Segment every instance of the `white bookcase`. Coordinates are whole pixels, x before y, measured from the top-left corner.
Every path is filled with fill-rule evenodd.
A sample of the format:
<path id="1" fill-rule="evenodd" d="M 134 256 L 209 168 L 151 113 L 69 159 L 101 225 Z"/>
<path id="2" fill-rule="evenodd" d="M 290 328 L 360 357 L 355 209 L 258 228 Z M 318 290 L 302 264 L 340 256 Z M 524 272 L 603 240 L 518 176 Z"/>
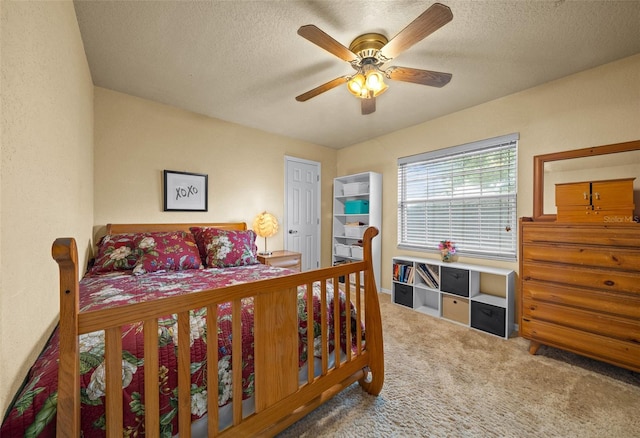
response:
<path id="1" fill-rule="evenodd" d="M 380 290 L 382 211 L 382 174 L 373 172 L 364 172 L 335 178 L 333 186 L 333 224 L 332 247 L 332 261 L 334 265 L 362 259 L 362 249 L 360 245 L 363 231 L 369 226 L 375 226 L 380 233 L 372 240 L 372 250 L 374 273 L 378 290 Z M 355 223 L 363 225 L 358 226 L 350 225 Z"/>
<path id="2" fill-rule="evenodd" d="M 399 256 L 393 258 L 392 302 L 432 316 L 443 318 L 499 337 L 508 338 L 514 329 L 514 308 L 515 274 L 513 270 L 453 262 L 452 263 L 431 259 Z"/>

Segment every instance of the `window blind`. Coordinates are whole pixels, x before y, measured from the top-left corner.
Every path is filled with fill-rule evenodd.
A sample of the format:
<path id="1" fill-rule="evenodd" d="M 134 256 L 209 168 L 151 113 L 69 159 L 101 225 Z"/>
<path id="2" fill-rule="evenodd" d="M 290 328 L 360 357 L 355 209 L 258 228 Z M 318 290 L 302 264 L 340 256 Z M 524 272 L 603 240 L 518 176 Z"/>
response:
<path id="1" fill-rule="evenodd" d="M 436 251 L 441 240 L 452 240 L 460 254 L 479 257 L 516 260 L 516 239 L 517 151 L 518 133 L 398 159 L 398 247 L 415 250 Z"/>

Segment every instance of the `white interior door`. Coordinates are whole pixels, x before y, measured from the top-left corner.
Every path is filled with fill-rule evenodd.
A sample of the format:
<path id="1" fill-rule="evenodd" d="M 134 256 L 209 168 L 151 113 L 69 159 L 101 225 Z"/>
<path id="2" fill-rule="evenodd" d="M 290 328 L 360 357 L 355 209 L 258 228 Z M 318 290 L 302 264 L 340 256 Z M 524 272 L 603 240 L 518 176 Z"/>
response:
<path id="1" fill-rule="evenodd" d="M 312 161 L 286 156 L 285 161 L 286 174 L 285 187 L 285 209 L 286 215 L 283 228 L 286 234 L 285 243 L 285 249 L 302 253 L 302 271 L 320 268 L 320 164 L 320 163 Z"/>

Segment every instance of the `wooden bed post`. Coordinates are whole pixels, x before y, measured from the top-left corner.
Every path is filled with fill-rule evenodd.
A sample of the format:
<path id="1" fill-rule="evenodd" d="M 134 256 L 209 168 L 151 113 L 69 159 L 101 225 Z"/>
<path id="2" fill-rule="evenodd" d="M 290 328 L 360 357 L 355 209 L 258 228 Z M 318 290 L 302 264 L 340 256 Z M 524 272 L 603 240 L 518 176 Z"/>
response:
<path id="1" fill-rule="evenodd" d="M 382 324 L 379 302 L 372 261 L 372 240 L 380 232 L 374 227 L 369 227 L 365 232 L 363 238 L 363 253 L 369 275 L 365 275 L 365 326 L 366 348 L 369 352 L 370 361 L 369 365 L 371 376 L 365 375 L 359 382 L 362 388 L 372 395 L 378 395 L 382 389 L 384 381 L 384 364 Z"/>
<path id="2" fill-rule="evenodd" d="M 57 410 L 57 437 L 80 437 L 80 400 L 78 323 L 79 303 L 78 259 L 76 243 L 73 238 L 59 238 L 54 241 L 52 248 L 52 256 L 59 265 L 60 283 L 60 301 L 59 352 Z"/>

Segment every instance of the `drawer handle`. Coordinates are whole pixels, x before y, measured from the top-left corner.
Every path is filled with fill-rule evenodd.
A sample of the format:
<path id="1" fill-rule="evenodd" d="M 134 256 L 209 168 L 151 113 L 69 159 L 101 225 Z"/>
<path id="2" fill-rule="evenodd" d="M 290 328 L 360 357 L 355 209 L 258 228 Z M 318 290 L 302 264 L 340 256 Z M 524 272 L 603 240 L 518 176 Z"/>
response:
<path id="1" fill-rule="evenodd" d="M 600 196 L 599 192 L 596 192 L 594 193 L 595 197 L 596 200 L 600 200 Z"/>
<path id="2" fill-rule="evenodd" d="M 489 309 L 481 309 L 481 312 L 485 314 L 487 316 L 491 317 L 493 315 L 493 311 Z"/>
<path id="3" fill-rule="evenodd" d="M 585 192 L 583 192 L 583 198 L 584 200 L 588 200 L 588 198 L 589 198 L 587 193 Z"/>
<path id="4" fill-rule="evenodd" d="M 606 280 L 604 283 L 605 285 L 610 286 L 614 286 L 615 284 L 615 282 L 611 280 Z"/>
<path id="5" fill-rule="evenodd" d="M 456 304 L 457 304 L 457 300 L 453 300 L 453 303 Z"/>

